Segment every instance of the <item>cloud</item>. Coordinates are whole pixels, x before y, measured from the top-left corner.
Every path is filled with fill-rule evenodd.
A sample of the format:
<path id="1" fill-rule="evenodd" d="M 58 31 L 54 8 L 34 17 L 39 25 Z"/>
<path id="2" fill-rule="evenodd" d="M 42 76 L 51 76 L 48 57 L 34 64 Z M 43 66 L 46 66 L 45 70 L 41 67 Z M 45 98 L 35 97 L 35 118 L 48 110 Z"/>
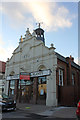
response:
<path id="1" fill-rule="evenodd" d="M 72 26 L 72 24 L 71 20 L 73 15 L 70 15 L 70 13 L 68 9 L 63 6 L 59 6 L 57 3 L 53 2 L 23 2 L 19 3 L 15 2 L 16 3 L 6 3 L 4 4 L 3 2 L 3 8 L 2 8 L 4 15 L 5 13 L 7 18 L 8 17 L 10 22 L 9 22 L 12 27 L 17 28 L 23 27 L 27 26 L 25 27 L 30 27 L 34 28 L 34 23 L 39 22 L 43 22 L 43 26 L 47 31 L 58 30 L 60 28 L 68 28 Z"/>
<path id="2" fill-rule="evenodd" d="M 2 35 L 0 35 L 0 45 L 3 45 L 4 43 L 2 40 Z"/>
<path id="3" fill-rule="evenodd" d="M 69 13 L 68 9 L 62 6 L 58 6 L 57 3 L 49 3 L 45 2 L 47 3 L 41 2 L 40 3 L 39 2 L 33 3 L 31 4 L 30 2 L 28 5 L 29 8 L 32 13 L 33 16 L 38 23 L 39 21 L 45 23 L 43 24 L 44 28 L 46 28 L 48 31 L 51 30 L 49 31 L 56 30 L 59 28 L 70 27 L 72 26 L 72 22 L 70 20 L 71 17 L 69 17 Z"/>
<path id="4" fill-rule="evenodd" d="M 16 49 L 14 47 L 10 45 L 6 47 L 5 48 L 5 44 L 3 40 L 2 39 L 2 35 L 0 35 L 0 60 L 5 61 L 7 61 L 7 58 L 10 58 L 12 54 L 14 49 Z"/>
<path id="5" fill-rule="evenodd" d="M 0 46 L 0 59 L 1 61 L 5 61 L 6 62 L 8 57 L 9 59 L 12 55 L 14 48 L 13 46 L 9 46 L 6 48 L 5 48 L 2 46 Z"/>
<path id="6" fill-rule="evenodd" d="M 74 61 L 76 64 L 80 64 L 78 62 L 78 58 L 75 58 Z"/>

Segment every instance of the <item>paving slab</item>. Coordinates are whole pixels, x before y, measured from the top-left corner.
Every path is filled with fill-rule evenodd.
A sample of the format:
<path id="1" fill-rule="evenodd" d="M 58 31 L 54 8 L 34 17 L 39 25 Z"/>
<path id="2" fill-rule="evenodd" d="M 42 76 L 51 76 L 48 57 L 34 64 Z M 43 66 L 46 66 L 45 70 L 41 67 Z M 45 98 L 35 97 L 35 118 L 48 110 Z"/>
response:
<path id="1" fill-rule="evenodd" d="M 53 112 L 51 116 L 53 117 L 64 118 L 77 118 L 76 115 L 76 109 L 78 108 L 74 107 L 57 107 L 57 109 L 56 107 L 54 111 L 53 109 Z"/>
<path id="2" fill-rule="evenodd" d="M 59 107 L 49 107 L 44 105 L 40 105 L 36 104 L 37 105 L 31 104 L 17 104 L 17 108 L 23 110 L 27 111 L 28 112 L 34 113 L 40 115 L 52 117 L 55 118 L 53 117 L 60 118 L 77 118 L 76 115 L 76 109 L 78 108 L 74 107 L 63 107 L 65 106 Z"/>

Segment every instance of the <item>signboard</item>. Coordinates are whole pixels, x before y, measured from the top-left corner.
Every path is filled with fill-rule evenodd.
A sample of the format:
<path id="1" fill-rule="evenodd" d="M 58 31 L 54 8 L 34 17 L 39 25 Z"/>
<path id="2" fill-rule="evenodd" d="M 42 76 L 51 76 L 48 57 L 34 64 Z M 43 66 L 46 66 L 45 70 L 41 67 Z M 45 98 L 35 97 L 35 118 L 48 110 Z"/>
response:
<path id="1" fill-rule="evenodd" d="M 44 90 L 42 89 L 41 88 L 40 95 L 44 95 Z"/>
<path id="2" fill-rule="evenodd" d="M 30 77 L 38 77 L 43 76 L 47 76 L 51 74 L 51 70 L 47 69 L 49 70 L 45 70 L 34 72 L 30 73 Z"/>
<path id="3" fill-rule="evenodd" d="M 19 74 L 12 76 L 7 76 L 6 80 L 18 80 L 16 79 L 25 80 L 30 80 L 30 77 L 34 77 L 47 76 L 51 74 L 51 70 L 49 68 L 48 70 L 44 70 L 30 73 L 25 72 L 21 72 L 19 76 Z"/>
<path id="4" fill-rule="evenodd" d="M 7 76 L 6 80 L 15 80 L 19 79 L 19 74 L 12 76 Z"/>
<path id="5" fill-rule="evenodd" d="M 30 76 L 29 73 L 23 72 L 21 73 L 20 74 L 20 80 L 30 80 Z"/>

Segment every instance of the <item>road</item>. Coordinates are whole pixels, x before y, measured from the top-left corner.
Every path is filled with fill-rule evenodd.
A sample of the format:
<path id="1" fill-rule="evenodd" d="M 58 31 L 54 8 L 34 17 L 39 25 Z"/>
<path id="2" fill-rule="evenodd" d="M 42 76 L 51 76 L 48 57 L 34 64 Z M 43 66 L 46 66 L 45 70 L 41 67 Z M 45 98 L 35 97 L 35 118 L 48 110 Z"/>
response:
<path id="1" fill-rule="evenodd" d="M 4 112 L 2 114 L 2 120 L 77 120 L 75 119 L 71 118 L 73 119 L 59 118 L 53 118 L 46 116 L 39 115 L 32 113 L 22 110 L 17 109 L 16 111 L 12 111 Z"/>

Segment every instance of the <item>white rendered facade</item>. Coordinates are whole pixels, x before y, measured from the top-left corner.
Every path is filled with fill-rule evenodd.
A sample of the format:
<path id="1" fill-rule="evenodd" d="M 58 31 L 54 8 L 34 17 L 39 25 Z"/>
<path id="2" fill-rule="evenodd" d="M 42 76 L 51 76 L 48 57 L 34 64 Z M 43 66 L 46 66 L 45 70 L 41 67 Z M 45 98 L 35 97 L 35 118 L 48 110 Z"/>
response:
<path id="1" fill-rule="evenodd" d="M 39 40 L 36 39 L 36 35 L 34 31 L 32 34 L 28 31 L 30 30 L 28 28 L 26 32 L 25 38 L 23 38 L 21 37 L 19 45 L 14 51 L 12 57 L 8 60 L 6 64 L 6 68 L 5 77 L 10 76 L 8 75 L 13 75 L 20 74 L 20 72 L 27 72 L 29 73 L 37 71 L 42 70 L 50 69 L 51 71 L 51 75 L 49 76 L 47 76 L 47 90 L 46 105 L 49 106 L 55 106 L 57 105 L 56 88 L 56 72 L 57 62 L 57 58 L 55 54 L 55 48 L 52 46 L 49 48 L 44 45 L 43 41 Z M 8 93 L 9 81 L 6 80 L 5 91 L 7 95 Z"/>

